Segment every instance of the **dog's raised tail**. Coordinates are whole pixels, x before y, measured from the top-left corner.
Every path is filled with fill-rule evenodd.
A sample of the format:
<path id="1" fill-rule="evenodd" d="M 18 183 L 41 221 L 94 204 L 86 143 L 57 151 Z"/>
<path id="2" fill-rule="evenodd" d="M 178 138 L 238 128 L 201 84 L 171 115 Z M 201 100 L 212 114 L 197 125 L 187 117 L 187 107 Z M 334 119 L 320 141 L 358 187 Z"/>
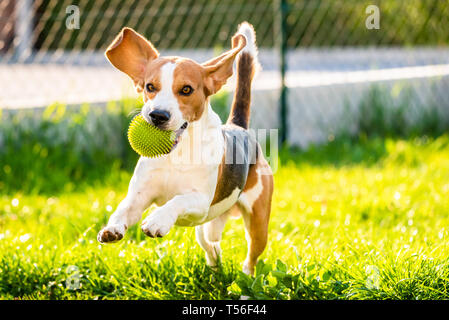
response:
<path id="1" fill-rule="evenodd" d="M 253 26 L 247 22 L 243 22 L 239 26 L 237 34 L 243 34 L 246 38 L 246 45 L 242 51 L 238 55 L 236 59 L 236 89 L 234 95 L 230 113 L 227 123 L 231 123 L 247 129 L 249 125 L 250 115 L 251 93 L 251 84 L 253 79 L 260 67 L 258 60 L 258 50 L 256 44 L 255 32 Z"/>

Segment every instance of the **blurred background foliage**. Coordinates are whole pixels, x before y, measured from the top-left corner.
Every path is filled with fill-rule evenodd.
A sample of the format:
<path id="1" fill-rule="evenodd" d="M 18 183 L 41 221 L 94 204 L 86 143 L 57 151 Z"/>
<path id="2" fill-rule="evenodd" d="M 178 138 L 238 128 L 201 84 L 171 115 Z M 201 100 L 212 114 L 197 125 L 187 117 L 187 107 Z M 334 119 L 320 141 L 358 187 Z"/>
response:
<path id="1" fill-rule="evenodd" d="M 107 108 L 95 108 L 85 105 L 78 108 L 68 108 L 63 105 L 55 104 L 48 107 L 44 110 L 29 111 L 25 110 L 8 113 L 4 112 L 0 126 L 0 133 L 2 148 L 0 148 L 0 162 L 3 166 L 0 170 L 0 191 L 4 193 L 20 190 L 26 193 L 55 192 L 72 191 L 81 180 L 88 183 L 94 179 L 98 179 L 121 167 L 131 168 L 137 158 L 133 153 L 127 150 L 126 129 L 129 123 L 128 114 L 136 103 L 129 101 L 123 101 L 113 108 L 111 103 Z"/>

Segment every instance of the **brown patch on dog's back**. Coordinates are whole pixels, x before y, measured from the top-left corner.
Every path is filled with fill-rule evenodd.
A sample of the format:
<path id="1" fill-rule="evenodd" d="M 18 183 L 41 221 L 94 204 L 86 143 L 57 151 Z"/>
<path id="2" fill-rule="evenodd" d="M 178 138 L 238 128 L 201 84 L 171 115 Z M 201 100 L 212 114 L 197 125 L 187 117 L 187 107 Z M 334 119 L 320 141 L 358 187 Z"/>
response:
<path id="1" fill-rule="evenodd" d="M 245 185 L 244 190 L 245 191 L 250 189 L 256 185 L 257 181 L 256 165 L 255 164 L 251 164 L 249 168 L 249 171 L 247 181 Z"/>

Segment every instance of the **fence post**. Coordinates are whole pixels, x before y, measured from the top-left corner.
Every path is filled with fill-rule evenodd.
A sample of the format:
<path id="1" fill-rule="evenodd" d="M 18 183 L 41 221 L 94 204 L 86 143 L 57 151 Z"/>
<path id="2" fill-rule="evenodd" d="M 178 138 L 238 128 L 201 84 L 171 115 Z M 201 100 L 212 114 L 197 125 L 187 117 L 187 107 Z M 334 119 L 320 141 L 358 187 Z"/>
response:
<path id="1" fill-rule="evenodd" d="M 15 28 L 14 51 L 13 62 L 21 62 L 27 58 L 31 54 L 32 50 L 33 19 L 33 4 L 31 0 L 18 0 L 16 3 L 16 13 Z"/>
<path id="2" fill-rule="evenodd" d="M 287 27 L 286 18 L 288 11 L 288 4 L 286 0 L 274 0 L 274 7 L 275 20 L 274 25 L 274 33 L 275 45 L 278 52 L 280 61 L 279 68 L 281 81 L 280 86 L 279 106 L 280 108 L 280 139 L 281 145 L 285 145 L 288 141 L 288 123 L 287 118 L 288 114 L 287 95 L 287 88 L 285 84 L 285 75 L 287 67 L 286 59 L 287 47 Z"/>

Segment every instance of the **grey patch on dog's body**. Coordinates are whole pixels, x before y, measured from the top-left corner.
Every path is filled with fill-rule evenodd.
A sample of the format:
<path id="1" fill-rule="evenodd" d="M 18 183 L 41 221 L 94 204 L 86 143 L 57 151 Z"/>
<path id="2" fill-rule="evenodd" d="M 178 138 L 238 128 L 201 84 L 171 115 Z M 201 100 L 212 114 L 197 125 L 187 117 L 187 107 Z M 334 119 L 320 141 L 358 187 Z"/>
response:
<path id="1" fill-rule="evenodd" d="M 257 148 L 257 141 L 246 130 L 238 126 L 230 124 L 222 126 L 222 131 L 224 138 L 224 152 L 222 161 L 219 167 L 216 187 L 214 197 L 211 203 L 207 217 L 202 223 L 212 220 L 230 209 L 238 200 L 247 182 L 250 166 L 254 164 L 256 160 Z M 193 226 L 198 224 L 184 219 L 177 219 L 176 225 Z"/>
<path id="2" fill-rule="evenodd" d="M 232 125 L 224 125 L 222 128 L 222 132 L 224 136 L 225 143 L 225 147 L 223 159 L 219 169 L 217 184 L 213 201 L 211 205 L 218 203 L 227 198 L 238 188 L 240 190 L 239 195 L 246 183 L 250 164 L 255 162 L 256 148 L 256 143 L 254 138 L 244 129 L 238 126 Z"/>

